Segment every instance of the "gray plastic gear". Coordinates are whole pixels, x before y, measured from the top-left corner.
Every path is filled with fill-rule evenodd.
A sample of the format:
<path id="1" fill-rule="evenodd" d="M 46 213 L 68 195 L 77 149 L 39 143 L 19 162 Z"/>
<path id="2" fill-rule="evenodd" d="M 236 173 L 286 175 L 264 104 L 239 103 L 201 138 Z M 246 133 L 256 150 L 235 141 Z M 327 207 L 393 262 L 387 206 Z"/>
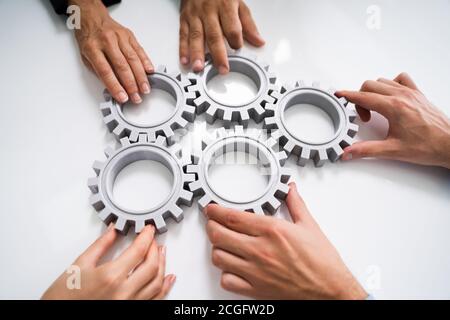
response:
<path id="1" fill-rule="evenodd" d="M 276 84 L 276 76 L 271 72 L 268 64 L 259 62 L 255 56 L 238 51 L 228 55 L 230 71 L 240 73 L 245 75 L 252 79 L 258 88 L 258 92 L 255 97 L 246 102 L 232 105 L 223 103 L 211 96 L 207 88 L 207 83 L 219 73 L 213 65 L 210 56 L 206 60 L 204 70 L 197 75 L 196 83 L 188 88 L 188 92 L 195 92 L 196 98 L 193 102 L 196 107 L 197 114 L 206 112 L 206 121 L 211 124 L 217 119 L 223 120 L 225 127 L 229 128 L 232 122 L 237 122 L 245 127 L 247 126 L 250 118 L 254 119 L 258 123 L 264 119 L 264 107 L 267 102 L 274 102 L 270 94 L 273 90 L 279 90 Z"/>
<path id="2" fill-rule="evenodd" d="M 358 130 L 358 125 L 353 123 L 356 117 L 356 112 L 347 106 L 348 102 L 345 98 L 337 98 L 334 94 L 334 90 L 330 89 L 327 91 L 321 90 L 319 83 L 315 83 L 311 86 L 307 86 L 301 81 L 297 81 L 293 87 L 289 88 L 284 88 L 279 92 L 272 92 L 272 96 L 276 99 L 276 102 L 266 105 L 266 117 L 264 120 L 264 128 L 271 130 L 271 136 L 279 142 L 288 155 L 293 154 L 298 156 L 298 165 L 304 166 L 309 159 L 313 159 L 317 167 L 322 166 L 326 160 L 337 161 L 343 153 L 343 149 L 353 143 L 353 139 Z M 303 138 L 299 137 L 288 128 L 285 121 L 284 114 L 285 110 L 292 106 L 298 104 L 310 104 L 320 108 L 328 114 L 334 123 L 335 129 L 335 134 L 333 138 L 323 142 L 315 142 L 307 141 Z"/>
<path id="3" fill-rule="evenodd" d="M 253 212 L 257 214 L 264 214 L 265 211 L 271 214 L 275 213 L 281 205 L 279 199 L 283 200 L 286 196 L 289 190 L 287 183 L 290 177 L 289 170 L 283 167 L 284 162 L 287 156 L 284 151 L 278 152 L 274 150 L 277 143 L 274 139 L 270 138 L 266 140 L 262 138 L 260 130 L 248 130 L 245 132 L 242 126 L 237 126 L 228 133 L 224 128 L 220 128 L 212 138 L 203 140 L 202 147 L 203 150 L 200 156 L 194 159 L 195 164 L 187 166 L 187 172 L 196 174 L 196 181 L 190 183 L 189 188 L 196 195 L 202 195 L 198 202 L 201 211 L 210 203 L 216 203 L 222 206 L 239 210 Z M 208 176 L 208 170 L 211 165 L 219 156 L 238 151 L 254 155 L 262 165 L 261 167 L 269 179 L 268 185 L 262 194 L 248 201 L 238 201 L 228 198 L 212 188 Z"/>
<path id="4" fill-rule="evenodd" d="M 108 147 L 105 151 L 107 160 L 103 162 L 96 161 L 93 166 L 96 176 L 88 180 L 88 185 L 92 192 L 90 202 L 97 212 L 101 220 L 108 224 L 115 220 L 115 228 L 126 235 L 128 228 L 134 226 L 135 232 L 139 233 L 145 225 L 150 223 L 154 224 L 158 232 L 167 232 L 165 218 L 171 217 L 178 222 L 183 218 L 183 211 L 180 205 L 192 205 L 193 193 L 187 190 L 188 183 L 195 181 L 195 175 L 185 173 L 186 166 L 192 163 L 191 157 L 182 153 L 178 144 L 168 148 L 165 137 L 159 136 L 154 140 L 148 140 L 146 134 L 140 134 L 137 142 L 131 143 L 127 137 L 120 139 L 121 147 L 116 150 Z M 137 211 L 124 208 L 114 202 L 112 191 L 115 179 L 120 171 L 129 164 L 141 160 L 153 160 L 161 163 L 169 169 L 173 176 L 173 185 L 170 193 L 164 201 L 152 208 L 147 210 Z"/>
<path id="5" fill-rule="evenodd" d="M 171 115 L 166 119 L 157 123 L 149 125 L 142 125 L 133 122 L 125 118 L 122 109 L 122 105 L 113 99 L 109 93 L 105 90 L 105 96 L 106 102 L 100 103 L 100 108 L 104 118 L 104 121 L 110 131 L 119 139 L 126 136 L 133 142 L 137 140 L 140 134 L 147 134 L 153 141 L 157 136 L 162 135 L 168 139 L 169 146 L 174 143 L 173 139 L 175 135 L 174 130 L 186 127 L 188 122 L 193 122 L 195 118 L 195 108 L 192 102 L 196 95 L 191 92 L 187 92 L 187 88 L 192 84 L 191 80 L 187 77 L 179 73 L 170 74 L 165 66 L 159 66 L 154 73 L 148 76 L 151 87 L 163 90 L 170 94 L 176 101 L 176 105 Z"/>

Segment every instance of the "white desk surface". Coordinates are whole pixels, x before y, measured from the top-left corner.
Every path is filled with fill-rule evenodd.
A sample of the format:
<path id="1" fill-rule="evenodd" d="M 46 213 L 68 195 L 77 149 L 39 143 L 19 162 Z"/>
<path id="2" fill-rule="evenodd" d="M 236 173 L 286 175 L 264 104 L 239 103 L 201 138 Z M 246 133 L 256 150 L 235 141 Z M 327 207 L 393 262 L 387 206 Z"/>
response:
<path id="1" fill-rule="evenodd" d="M 81 63 L 74 38 L 60 17 L 55 15 L 46 1 L 4 1 L 0 2 L 1 83 L 2 114 L 0 118 L 1 154 L 0 169 L 0 298 L 39 298 L 48 285 L 105 229 L 88 202 L 87 177 L 94 175 L 90 167 L 94 159 L 102 159 L 103 149 L 114 141 L 103 124 L 98 104 L 102 99 L 103 85 Z M 368 160 L 326 165 L 318 170 L 311 165 L 298 169 L 291 160 L 286 164 L 293 169 L 293 177 L 314 216 L 360 281 L 366 286 L 374 272 L 379 272 L 380 286 L 372 291 L 377 298 L 450 298 L 450 171 L 387 161 Z M 297 79 L 318 80 L 338 88 L 358 89 L 364 80 L 395 76 L 402 71 L 409 72 L 429 98 L 450 115 L 450 1 L 364 1 L 277 1 L 247 0 L 267 44 L 263 49 L 250 49 L 273 66 L 282 82 L 292 82 Z M 177 274 L 177 283 L 168 297 L 195 299 L 241 298 L 221 289 L 219 285 L 220 272 L 210 263 L 210 247 L 204 231 L 205 221 L 194 206 L 185 211 L 185 218 L 180 224 L 170 223 L 168 232 L 157 239 L 168 247 L 168 271 Z M 111 9 L 112 16 L 133 31 L 156 64 L 165 64 L 174 69 L 178 68 L 178 1 L 126 1 Z M 361 127 L 358 138 L 375 139 L 383 136 L 387 126 L 378 116 L 374 121 Z M 366 26 L 367 6 L 377 4 L 381 10 L 381 30 L 371 30 Z M 130 235 L 117 246 L 123 248 L 130 240 Z M 283 205 L 280 215 L 285 217 L 287 210 Z"/>

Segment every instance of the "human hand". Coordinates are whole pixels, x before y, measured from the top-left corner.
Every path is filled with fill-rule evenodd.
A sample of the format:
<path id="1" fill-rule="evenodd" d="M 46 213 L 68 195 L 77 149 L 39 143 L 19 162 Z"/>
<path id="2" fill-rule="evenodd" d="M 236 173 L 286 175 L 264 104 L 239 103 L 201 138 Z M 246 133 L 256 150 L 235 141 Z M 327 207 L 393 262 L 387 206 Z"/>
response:
<path id="1" fill-rule="evenodd" d="M 208 218 L 206 229 L 209 238 L 213 246 L 212 253 L 212 263 L 222 270 L 221 284 L 224 289 L 237 293 L 255 298 L 266 299 L 365 299 L 367 295 L 364 290 L 346 267 L 336 250 L 319 228 L 298 193 L 295 184 L 291 182 L 286 201 L 293 223 L 287 221 L 221 207 L 214 204 L 207 207 L 205 212 Z"/>
<path id="2" fill-rule="evenodd" d="M 259 33 L 250 11 L 243 0 L 182 0 L 180 8 L 180 36 L 179 51 L 181 64 L 186 65 L 191 64 L 192 69 L 196 72 L 203 70 L 204 64 L 205 49 L 204 47 L 205 39 L 211 54 L 214 65 L 218 70 L 220 74 L 226 74 L 229 70 L 229 66 L 224 36 L 231 48 L 238 49 L 242 47 L 244 39 L 253 45 L 259 47 L 265 44 Z"/>
<path id="3" fill-rule="evenodd" d="M 161 299 L 165 297 L 175 282 L 175 275 L 165 276 L 165 247 L 157 245 L 154 235 L 154 227 L 150 225 L 146 226 L 129 247 L 115 260 L 99 265 L 99 261 L 106 253 L 116 240 L 117 233 L 112 223 L 105 233 L 92 244 L 73 264 L 80 268 L 80 289 L 69 289 L 67 285 L 69 274 L 63 273 L 47 290 L 41 299 L 56 299 L 60 300 L 71 299 L 141 299 L 145 300 L 154 299 Z"/>
<path id="4" fill-rule="evenodd" d="M 77 40 L 83 61 L 87 67 L 94 71 L 103 82 L 109 92 L 118 102 L 123 103 L 127 102 L 130 96 L 132 102 L 137 104 L 143 101 L 140 94 L 148 94 L 150 91 L 150 85 L 147 77 L 147 73 L 152 73 L 154 68 L 150 60 L 144 50 L 137 41 L 133 33 L 112 19 L 107 10 L 100 0 L 70 0 L 70 4 L 78 5 L 81 9 L 81 28 L 74 31 Z"/>
<path id="5" fill-rule="evenodd" d="M 362 120 L 366 122 L 370 120 L 370 112 L 375 111 L 387 118 L 389 125 L 389 130 L 385 140 L 377 141 L 366 141 L 358 142 L 346 148 L 342 157 L 343 160 L 347 160 L 370 157 L 400 160 L 425 165 L 432 165 L 445 167 L 450 169 L 450 121 L 448 117 L 434 106 L 417 87 L 413 81 L 406 73 L 402 73 L 393 80 L 381 78 L 376 81 L 365 81 L 359 92 L 351 91 L 339 91 L 335 93 L 339 97 L 344 97 L 357 106 L 357 110 Z"/>

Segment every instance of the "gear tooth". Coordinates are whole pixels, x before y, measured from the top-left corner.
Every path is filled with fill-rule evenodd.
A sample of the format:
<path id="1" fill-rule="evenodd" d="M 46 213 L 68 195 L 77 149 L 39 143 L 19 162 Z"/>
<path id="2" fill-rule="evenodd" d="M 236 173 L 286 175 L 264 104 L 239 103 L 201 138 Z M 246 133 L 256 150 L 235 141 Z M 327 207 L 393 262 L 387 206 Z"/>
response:
<path id="1" fill-rule="evenodd" d="M 112 221 L 116 220 L 117 217 L 113 214 L 109 208 L 104 208 L 98 213 L 98 217 L 107 225 L 109 225 Z"/>
<path id="2" fill-rule="evenodd" d="M 142 133 L 138 135 L 138 143 L 145 144 L 143 143 L 147 143 L 147 135 Z"/>
<path id="3" fill-rule="evenodd" d="M 202 187 L 201 182 L 197 180 L 198 181 L 196 181 L 189 183 L 189 189 L 195 196 L 199 195 L 204 192 L 203 191 Z"/>
<path id="4" fill-rule="evenodd" d="M 221 127 L 217 129 L 217 134 L 218 138 L 224 138 L 228 136 L 227 133 L 226 129 L 223 127 Z"/>
<path id="5" fill-rule="evenodd" d="M 115 150 L 110 146 L 109 146 L 104 149 L 104 153 L 107 158 L 110 158 L 113 154 L 114 156 Z"/>
<path id="6" fill-rule="evenodd" d="M 105 207 L 102 199 L 100 195 L 101 194 L 96 193 L 91 195 L 89 199 L 89 203 L 90 201 L 91 206 L 93 206 L 96 211 L 100 211 L 101 210 Z"/>
<path id="7" fill-rule="evenodd" d="M 347 99 L 346 99 L 343 97 L 342 97 L 338 99 L 339 103 L 344 106 L 346 106 L 348 103 Z M 333 97 L 334 95 L 335 91 L 334 93 L 333 91 Z"/>
<path id="8" fill-rule="evenodd" d="M 193 193 L 189 191 L 183 189 L 180 193 L 179 200 L 178 199 L 179 204 L 185 205 L 187 206 L 191 206 L 192 204 L 193 197 Z"/>
<path id="9" fill-rule="evenodd" d="M 334 87 L 330 87 L 327 91 L 331 96 L 335 97 L 335 95 L 336 89 Z M 346 104 L 344 103 L 343 103 L 344 105 Z"/>
<path id="10" fill-rule="evenodd" d="M 271 72 L 267 74 L 267 75 L 269 82 L 269 83 L 274 84 L 276 83 L 277 79 L 276 75 L 273 73 Z"/>
<path id="11" fill-rule="evenodd" d="M 155 143 L 161 146 L 166 147 L 168 146 L 166 137 L 162 136 L 158 136 L 155 141 Z"/>
<path id="12" fill-rule="evenodd" d="M 154 224 L 156 228 L 159 233 L 163 233 L 167 231 L 167 226 L 162 216 L 158 215 L 152 219 Z"/>
<path id="13" fill-rule="evenodd" d="M 187 125 L 188 121 L 182 117 L 177 117 L 177 119 L 175 121 L 175 128 L 172 129 L 176 129 L 185 128 Z"/>
<path id="14" fill-rule="evenodd" d="M 247 129 L 247 136 L 251 139 L 258 141 L 260 141 L 259 140 L 261 133 L 259 129 L 255 128 L 251 128 Z"/>
<path id="15" fill-rule="evenodd" d="M 195 164 L 191 164 L 193 165 L 188 165 L 186 170 L 188 173 L 192 173 L 199 174 L 200 168 L 200 166 Z"/>
<path id="16" fill-rule="evenodd" d="M 194 91 L 189 91 L 185 93 L 186 101 L 188 102 L 192 102 L 195 98 L 196 100 L 196 92 Z"/>
<path id="17" fill-rule="evenodd" d="M 356 111 L 347 107 L 347 113 L 349 121 L 353 123 L 355 120 L 357 116 L 357 115 Z"/>
<path id="18" fill-rule="evenodd" d="M 207 205 L 211 203 L 212 201 L 212 200 L 209 196 L 205 194 L 203 197 L 198 200 L 198 206 L 201 211 L 203 211 Z"/>
<path id="19" fill-rule="evenodd" d="M 287 158 L 287 154 L 283 151 L 277 153 L 277 158 L 281 165 L 284 165 Z"/>
<path id="20" fill-rule="evenodd" d="M 137 142 L 139 137 L 139 132 L 133 130 L 130 134 L 129 139 L 130 142 Z"/>
<path id="21" fill-rule="evenodd" d="M 253 213 L 257 214 L 255 215 L 263 216 L 265 215 L 264 211 L 260 206 L 256 206 L 251 209 Z"/>
<path id="22" fill-rule="evenodd" d="M 114 132 L 112 131 L 117 127 L 118 123 L 117 121 L 112 114 L 110 114 L 103 118 L 103 120 L 104 122 L 110 132 Z"/>
<path id="23" fill-rule="evenodd" d="M 127 220 L 122 217 L 118 217 L 117 221 L 115 223 L 115 229 L 121 233 L 122 234 L 126 234 L 128 230 L 128 225 Z"/>
<path id="24" fill-rule="evenodd" d="M 340 158 L 343 153 L 343 149 L 338 145 L 335 145 L 328 149 L 327 150 L 327 155 L 331 162 L 335 162 L 336 161 Z"/>
<path id="25" fill-rule="evenodd" d="M 266 129 L 276 129 L 278 127 L 276 121 L 275 117 L 268 117 L 264 119 L 264 122 L 263 127 Z"/>
<path id="26" fill-rule="evenodd" d="M 289 191 L 289 186 L 280 182 L 281 183 L 278 183 L 276 192 L 275 193 L 275 197 L 279 199 L 284 200 L 286 197 Z"/>
<path id="27" fill-rule="evenodd" d="M 240 125 L 236 125 L 234 128 L 234 135 L 238 135 L 243 136 L 245 135 L 244 128 L 244 127 Z"/>
<path id="28" fill-rule="evenodd" d="M 265 106 L 265 110 L 267 115 L 273 116 L 276 110 L 276 104 L 272 103 L 267 103 Z"/>
<path id="29" fill-rule="evenodd" d="M 178 144 L 174 144 L 170 146 L 169 149 L 172 154 L 177 156 L 180 157 L 181 155 L 182 149 L 182 145 Z"/>
<path id="30" fill-rule="evenodd" d="M 348 136 L 352 137 L 353 138 L 356 134 L 358 131 L 359 127 L 358 125 L 353 123 L 349 123 L 348 126 L 348 130 L 347 132 Z"/>
<path id="31" fill-rule="evenodd" d="M 158 65 L 155 71 L 155 72 L 162 73 L 167 73 L 167 69 L 165 65 Z"/>
<path id="32" fill-rule="evenodd" d="M 326 151 L 323 149 L 319 149 L 314 156 L 313 159 L 316 167 L 320 167 L 324 165 L 325 161 L 329 159 L 328 158 Z"/>
<path id="33" fill-rule="evenodd" d="M 251 109 L 253 114 L 252 115 L 253 119 L 258 123 L 264 119 L 265 115 L 265 109 L 260 105 L 256 105 Z"/>
<path id="34" fill-rule="evenodd" d="M 294 151 L 295 147 L 295 143 L 291 140 L 288 140 L 284 146 L 283 147 L 284 151 L 289 155 L 290 154 Z"/>
<path id="35" fill-rule="evenodd" d="M 278 143 L 278 141 L 272 137 L 268 138 L 270 139 L 267 139 L 265 143 L 268 148 L 274 148 Z"/>
<path id="36" fill-rule="evenodd" d="M 147 132 L 147 139 L 149 143 L 153 143 L 156 142 L 157 139 L 155 131 L 152 130 Z"/>
<path id="37" fill-rule="evenodd" d="M 217 116 L 217 109 L 216 107 L 211 105 L 206 111 L 205 116 L 207 123 L 212 124 L 214 123 Z"/>
<path id="38" fill-rule="evenodd" d="M 103 96 L 106 101 L 110 101 L 112 100 L 112 96 L 111 95 L 107 89 L 104 89 L 103 92 Z"/>
<path id="39" fill-rule="evenodd" d="M 281 99 L 282 95 L 283 94 L 279 91 L 273 91 L 270 93 L 270 97 L 271 96 L 277 100 Z"/>
<path id="40" fill-rule="evenodd" d="M 228 109 L 225 109 L 224 112 L 223 116 L 223 120 L 226 122 L 231 122 L 232 120 L 232 111 Z"/>
<path id="41" fill-rule="evenodd" d="M 281 205 L 281 202 L 277 199 L 274 197 L 270 197 L 268 201 L 264 204 L 264 209 L 266 209 L 270 214 L 274 214 L 278 209 Z"/>
<path id="42" fill-rule="evenodd" d="M 291 170 L 287 169 L 289 168 L 282 167 L 280 170 L 281 178 L 280 176 L 280 181 L 283 183 L 287 183 L 289 180 L 292 174 L 291 175 Z"/>
<path id="43" fill-rule="evenodd" d="M 244 126 L 247 127 L 249 122 L 250 117 L 248 112 L 245 110 L 240 110 L 239 114 L 240 116 L 239 122 Z"/>
<path id="44" fill-rule="evenodd" d="M 320 82 L 316 81 L 315 80 L 312 84 L 312 87 L 315 88 L 320 89 Z"/>
<path id="45" fill-rule="evenodd" d="M 96 174 L 98 176 L 100 172 L 104 166 L 104 163 L 100 161 L 96 161 L 98 160 L 94 161 L 94 162 L 92 167 Z"/>
<path id="46" fill-rule="evenodd" d="M 340 147 L 344 149 L 349 146 L 353 144 L 353 138 L 349 136 L 345 136 L 342 140 L 339 145 L 340 145 Z"/>
<path id="47" fill-rule="evenodd" d="M 100 110 L 103 116 L 105 117 L 111 114 L 111 109 L 112 103 L 108 101 L 109 102 L 102 102 L 100 105 Z"/>
<path id="48" fill-rule="evenodd" d="M 196 107 L 197 114 L 199 114 L 203 112 L 210 107 L 210 104 L 206 102 L 206 100 L 204 96 L 200 95 L 200 96 L 196 98 L 193 102 Z"/>
<path id="49" fill-rule="evenodd" d="M 92 177 L 88 179 L 88 186 L 92 193 L 98 193 L 98 187 L 99 181 L 98 177 Z"/>
<path id="50" fill-rule="evenodd" d="M 125 135 L 125 128 L 120 124 L 119 124 L 114 128 L 113 133 L 113 134 L 117 136 L 119 139 L 124 137 Z"/>
<path id="51" fill-rule="evenodd" d="M 273 137 L 273 138 L 278 140 L 280 139 L 282 135 L 280 131 L 281 130 L 275 130 L 271 132 L 271 137 Z"/>
<path id="52" fill-rule="evenodd" d="M 144 229 L 145 225 L 145 221 L 143 220 L 136 220 L 135 223 L 135 233 L 137 234 L 139 233 Z"/>
<path id="53" fill-rule="evenodd" d="M 303 147 L 300 153 L 297 163 L 300 166 L 305 166 L 307 162 L 310 158 L 311 154 L 311 150 L 304 147 Z"/>
<path id="54" fill-rule="evenodd" d="M 174 221 L 180 222 L 183 218 L 183 211 L 180 207 L 176 205 L 172 205 L 170 209 L 169 208 L 170 215 L 176 220 Z"/>
<path id="55" fill-rule="evenodd" d="M 173 144 L 175 142 L 173 141 L 174 135 L 174 131 L 169 126 L 165 126 L 163 129 L 163 132 L 165 136 L 167 139 L 169 145 Z"/>
<path id="56" fill-rule="evenodd" d="M 190 122 L 194 122 L 196 115 L 195 111 L 195 107 L 188 105 L 187 104 L 184 108 L 183 115 L 184 119 L 185 119 Z"/>
<path id="57" fill-rule="evenodd" d="M 126 147 L 130 145 L 131 144 L 130 141 L 128 137 L 124 137 L 120 139 L 120 143 L 122 147 Z"/>

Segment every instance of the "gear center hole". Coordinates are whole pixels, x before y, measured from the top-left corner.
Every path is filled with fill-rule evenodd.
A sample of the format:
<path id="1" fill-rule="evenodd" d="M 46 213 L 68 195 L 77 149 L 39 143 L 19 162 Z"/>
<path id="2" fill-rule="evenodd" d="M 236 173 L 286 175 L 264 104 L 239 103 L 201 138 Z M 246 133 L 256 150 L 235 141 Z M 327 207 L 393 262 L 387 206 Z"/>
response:
<path id="1" fill-rule="evenodd" d="M 262 84 L 259 73 L 244 62 L 230 58 L 229 62 L 230 68 L 230 73 L 221 76 L 215 68 L 209 69 L 206 79 L 206 86 L 209 96 L 214 100 L 222 104 L 229 106 L 236 107 L 248 104 L 254 100 L 259 96 Z"/>
<path id="2" fill-rule="evenodd" d="M 313 94 L 305 94 L 294 96 L 286 105 L 283 116 L 285 124 L 289 132 L 296 138 L 301 141 L 312 144 L 319 144 L 326 143 L 332 140 L 335 136 L 339 127 L 340 118 L 335 106 L 327 97 L 318 96 Z"/>
<path id="3" fill-rule="evenodd" d="M 151 90 L 150 94 L 146 95 L 141 95 L 143 102 L 137 105 L 130 102 L 123 104 L 121 109 L 124 117 L 129 122 L 138 126 L 147 127 L 156 126 L 162 124 L 172 117 L 176 110 L 177 102 L 177 92 L 165 81 L 154 76 L 150 76 L 149 79 Z"/>
<path id="4" fill-rule="evenodd" d="M 172 173 L 163 163 L 153 160 L 140 160 L 131 163 L 122 168 L 118 173 L 114 181 L 112 193 L 113 193 L 114 203 L 128 211 L 137 212 L 143 212 L 150 211 L 166 201 L 171 192 L 174 178 Z"/>
<path id="5" fill-rule="evenodd" d="M 236 203 L 246 203 L 254 201 L 264 195 L 271 180 L 270 169 L 271 171 L 271 164 L 270 160 L 256 150 L 248 150 L 248 147 L 240 144 L 231 142 L 223 149 L 217 150 L 212 157 L 211 161 L 207 170 L 207 181 L 212 190 L 223 199 Z M 243 148 L 247 149 L 243 152 Z"/>

